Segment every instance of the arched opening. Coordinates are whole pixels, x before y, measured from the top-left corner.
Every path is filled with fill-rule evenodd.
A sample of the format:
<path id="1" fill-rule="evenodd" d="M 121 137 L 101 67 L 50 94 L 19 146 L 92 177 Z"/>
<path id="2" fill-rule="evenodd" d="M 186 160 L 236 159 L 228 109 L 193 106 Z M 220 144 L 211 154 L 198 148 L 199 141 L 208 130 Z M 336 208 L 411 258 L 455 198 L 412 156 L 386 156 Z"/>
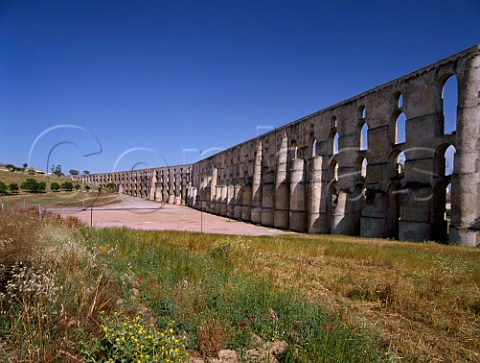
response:
<path id="1" fill-rule="evenodd" d="M 388 177 L 391 179 L 397 179 L 403 177 L 404 173 L 406 160 L 406 156 L 404 152 L 400 150 L 395 150 L 390 154 L 389 158 L 388 167 Z"/>
<path id="2" fill-rule="evenodd" d="M 406 116 L 404 112 L 400 113 L 396 119 L 395 124 L 395 136 L 394 143 L 397 144 L 405 143 L 406 141 Z"/>
<path id="3" fill-rule="evenodd" d="M 358 111 L 358 118 L 363 120 L 366 119 L 367 115 L 366 107 L 364 105 L 360 105 L 362 106 L 359 106 Z"/>
<path id="4" fill-rule="evenodd" d="M 332 115 L 331 120 L 331 126 L 332 130 L 333 128 L 337 128 L 337 117 L 334 115 Z"/>
<path id="5" fill-rule="evenodd" d="M 348 208 L 353 211 L 351 222 L 352 226 L 352 233 L 355 235 L 360 235 L 361 225 L 361 218 L 362 210 L 364 209 L 366 200 L 366 188 L 363 184 L 359 183 L 355 187 L 353 192 L 348 200 Z"/>
<path id="6" fill-rule="evenodd" d="M 387 196 L 387 207 L 386 205 L 387 212 L 385 237 L 397 239 L 399 238 L 399 199 L 400 185 L 397 181 L 389 185 Z"/>
<path id="7" fill-rule="evenodd" d="M 447 78 L 444 81 L 441 94 L 442 98 L 443 129 L 443 135 L 451 134 L 456 132 L 457 117 L 458 97 L 458 83 L 456 75 L 452 75 Z"/>
<path id="8" fill-rule="evenodd" d="M 398 109 L 402 109 L 403 107 L 403 94 L 401 93 L 399 93 L 397 97 L 397 107 Z"/>
<path id="9" fill-rule="evenodd" d="M 396 175 L 399 176 L 404 176 L 406 158 L 405 154 L 403 151 L 399 153 L 395 160 L 395 167 Z"/>
<path id="10" fill-rule="evenodd" d="M 312 143 L 312 151 L 311 156 L 312 158 L 317 156 L 317 142 L 315 138 L 313 138 Z"/>
<path id="11" fill-rule="evenodd" d="M 447 242 L 449 238 L 449 228 L 451 217 L 451 184 L 447 181 L 439 181 L 433 188 L 433 197 L 432 210 L 433 224 L 431 227 L 431 238 L 436 241 L 443 242 Z"/>
<path id="12" fill-rule="evenodd" d="M 338 198 L 338 192 L 335 186 L 336 185 L 331 184 L 328 190 L 329 190 L 330 198 L 330 203 L 333 208 L 334 208 L 337 206 Z"/>
<path id="13" fill-rule="evenodd" d="M 368 124 L 366 123 L 364 123 L 361 129 L 360 136 L 360 150 L 367 150 L 368 148 Z"/>
<path id="14" fill-rule="evenodd" d="M 297 144 L 295 140 L 292 140 L 291 143 L 289 150 L 290 161 L 298 158 L 298 148 Z"/>
<path id="15" fill-rule="evenodd" d="M 332 159 L 329 163 L 329 170 L 328 174 L 329 178 L 329 184 L 332 184 L 338 181 L 338 164 L 336 160 L 334 159 Z"/>
<path id="16" fill-rule="evenodd" d="M 335 132 L 332 137 L 332 154 L 337 155 L 339 151 L 339 136 L 338 132 Z"/>
<path id="17" fill-rule="evenodd" d="M 453 174 L 454 166 L 454 156 L 456 152 L 456 148 L 452 145 L 451 145 L 445 150 L 444 157 L 444 162 L 445 160 L 444 169 L 444 176 L 449 176 Z"/>
<path id="18" fill-rule="evenodd" d="M 366 177 L 367 173 L 367 168 L 368 162 L 366 158 L 363 158 L 362 162 L 361 163 L 361 175 L 364 179 Z"/>
<path id="19" fill-rule="evenodd" d="M 456 148 L 450 144 L 442 144 L 436 149 L 435 156 L 434 175 L 435 175 L 441 178 L 444 177 L 448 177 L 452 175 L 454 170 L 454 157 L 456 152 Z"/>
<path id="20" fill-rule="evenodd" d="M 452 186 L 450 182 L 445 189 L 446 198 L 445 199 L 445 207 L 444 220 L 446 221 L 447 225 L 447 236 L 449 233 L 449 226 L 451 218 L 451 196 Z"/>

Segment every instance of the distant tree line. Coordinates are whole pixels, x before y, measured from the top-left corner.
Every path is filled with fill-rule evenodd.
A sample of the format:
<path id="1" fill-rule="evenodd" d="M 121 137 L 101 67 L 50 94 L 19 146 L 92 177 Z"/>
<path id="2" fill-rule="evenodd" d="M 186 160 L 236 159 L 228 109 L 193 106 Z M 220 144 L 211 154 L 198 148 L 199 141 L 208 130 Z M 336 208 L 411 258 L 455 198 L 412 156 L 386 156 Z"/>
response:
<path id="1" fill-rule="evenodd" d="M 0 181 L 0 195 L 6 195 L 10 193 L 17 193 L 21 189 L 33 193 L 45 192 L 46 188 L 46 182 L 40 182 L 33 178 L 27 178 L 19 187 L 17 183 L 11 183 L 7 186 L 5 183 Z M 61 190 L 68 191 L 77 190 L 78 192 L 81 188 L 80 184 L 74 184 L 69 181 L 62 182 L 64 183 L 52 182 L 50 185 L 50 190 L 56 192 Z M 84 189 L 88 191 L 91 186 L 85 185 Z"/>
<path id="2" fill-rule="evenodd" d="M 41 174 L 39 175 L 45 174 L 45 172 L 36 170 L 32 168 L 28 168 L 28 163 L 24 163 L 22 167 L 18 167 L 12 164 L 6 164 L 2 166 L 12 172 L 21 172 L 25 173 L 26 172 L 30 175 Z M 62 171 L 62 167 L 59 163 L 58 165 L 52 164 L 51 169 L 51 174 L 58 176 L 64 176 L 64 173 Z M 69 172 L 70 175 L 80 175 L 80 171 L 75 169 L 70 169 Z M 83 170 L 83 175 L 89 175 L 91 171 L 87 170 Z"/>

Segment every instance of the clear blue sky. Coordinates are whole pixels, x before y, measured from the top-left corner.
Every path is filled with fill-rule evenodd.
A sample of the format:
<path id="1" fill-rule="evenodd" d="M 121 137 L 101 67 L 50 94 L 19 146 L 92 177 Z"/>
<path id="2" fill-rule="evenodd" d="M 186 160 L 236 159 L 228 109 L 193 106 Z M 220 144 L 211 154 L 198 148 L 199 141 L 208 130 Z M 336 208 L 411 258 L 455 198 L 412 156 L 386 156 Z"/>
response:
<path id="1" fill-rule="evenodd" d="M 233 146 L 273 127 L 277 127 L 422 67 L 480 42 L 480 0 L 394 1 L 227 1 L 196 1 L 46 0 L 42 1 L 0 0 L 0 161 L 20 165 L 27 162 L 32 144 L 43 131 L 59 125 L 76 125 L 69 128 L 56 128 L 39 138 L 31 154 L 30 165 L 46 169 L 50 149 L 50 163 L 61 164 L 64 170 L 75 169 L 102 172 L 121 169 L 162 166 L 194 161 L 200 158 L 197 150 L 184 153 L 184 149 L 208 150 Z M 100 151 L 98 139 L 102 152 L 86 157 L 82 155 Z"/>

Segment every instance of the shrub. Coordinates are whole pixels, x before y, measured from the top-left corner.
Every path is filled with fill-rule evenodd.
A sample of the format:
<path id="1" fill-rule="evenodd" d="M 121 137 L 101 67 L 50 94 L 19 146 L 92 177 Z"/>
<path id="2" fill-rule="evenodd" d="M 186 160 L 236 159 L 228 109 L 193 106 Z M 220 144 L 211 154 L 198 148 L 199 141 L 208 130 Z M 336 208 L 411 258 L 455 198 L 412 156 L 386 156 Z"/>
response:
<path id="1" fill-rule="evenodd" d="M 73 189 L 73 184 L 71 182 L 65 181 L 67 182 L 62 183 L 61 188 L 66 191 L 72 191 Z"/>
<path id="2" fill-rule="evenodd" d="M 76 184 L 74 187 L 76 191 L 77 189 L 77 191 L 81 189 L 81 185 L 80 184 Z"/>
<path id="3" fill-rule="evenodd" d="M 56 182 L 52 182 L 50 186 L 50 189 L 53 191 L 58 191 L 60 188 L 60 184 Z"/>
<path id="4" fill-rule="evenodd" d="M 0 183 L 0 195 L 8 194 L 7 193 L 7 187 L 5 183 L 1 182 Z"/>
<path id="5" fill-rule="evenodd" d="M 10 183 L 9 186 L 10 191 L 12 192 L 16 192 L 20 189 L 19 188 L 17 183 Z"/>
<path id="6" fill-rule="evenodd" d="M 36 180 L 32 178 L 28 178 L 21 184 L 20 188 L 31 192 L 35 192 L 44 191 L 46 186 L 46 182 L 39 182 Z"/>

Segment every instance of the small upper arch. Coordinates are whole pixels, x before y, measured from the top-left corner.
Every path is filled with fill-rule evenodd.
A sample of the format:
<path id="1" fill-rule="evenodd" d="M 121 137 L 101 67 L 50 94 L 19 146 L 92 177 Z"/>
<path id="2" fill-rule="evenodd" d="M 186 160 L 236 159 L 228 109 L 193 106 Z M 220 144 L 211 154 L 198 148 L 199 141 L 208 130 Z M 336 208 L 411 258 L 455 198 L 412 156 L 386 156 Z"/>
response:
<path id="1" fill-rule="evenodd" d="M 402 110 L 404 107 L 404 97 L 402 92 L 398 91 L 397 91 L 393 93 L 394 107 L 397 110 Z"/>
<path id="2" fill-rule="evenodd" d="M 367 117 L 367 110 L 365 105 L 360 105 L 358 108 L 358 117 L 356 117 L 360 120 L 365 120 Z"/>
<path id="3" fill-rule="evenodd" d="M 332 129 L 336 129 L 338 127 L 337 122 L 337 117 L 336 115 L 332 115 L 330 121 L 330 128 Z"/>

